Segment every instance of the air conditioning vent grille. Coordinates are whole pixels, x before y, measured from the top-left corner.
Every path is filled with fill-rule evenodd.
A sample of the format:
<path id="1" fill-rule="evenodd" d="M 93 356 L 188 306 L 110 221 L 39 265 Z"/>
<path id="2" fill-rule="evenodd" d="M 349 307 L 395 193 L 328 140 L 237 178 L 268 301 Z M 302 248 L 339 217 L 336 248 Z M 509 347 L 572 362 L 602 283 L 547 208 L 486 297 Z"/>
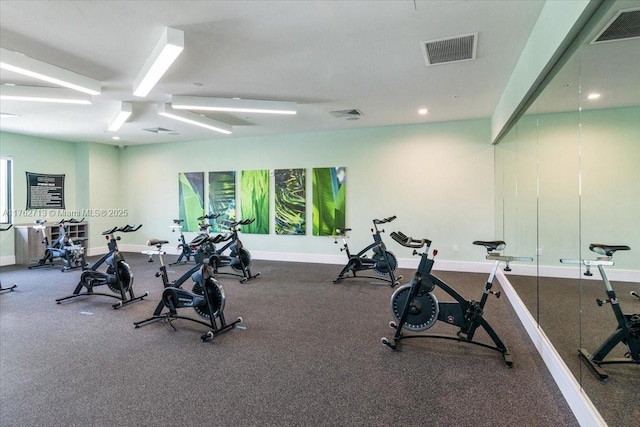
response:
<path id="1" fill-rule="evenodd" d="M 424 57 L 425 61 L 428 66 L 432 65 L 472 60 L 476 58 L 477 33 L 426 42 L 422 43 Z"/>
<path id="2" fill-rule="evenodd" d="M 342 110 L 330 111 L 331 115 L 337 118 L 344 118 L 353 120 L 353 118 L 358 118 L 363 114 L 357 109 L 354 108 L 350 109 Z"/>
<path id="3" fill-rule="evenodd" d="M 166 134 L 177 135 L 178 133 L 176 131 L 160 127 L 157 127 L 153 128 L 146 128 L 142 130 L 153 133 L 162 134 Z"/>
<path id="4" fill-rule="evenodd" d="M 598 43 L 636 38 L 640 38 L 640 8 L 619 11 L 616 15 L 598 35 L 594 39 L 592 43 Z"/>

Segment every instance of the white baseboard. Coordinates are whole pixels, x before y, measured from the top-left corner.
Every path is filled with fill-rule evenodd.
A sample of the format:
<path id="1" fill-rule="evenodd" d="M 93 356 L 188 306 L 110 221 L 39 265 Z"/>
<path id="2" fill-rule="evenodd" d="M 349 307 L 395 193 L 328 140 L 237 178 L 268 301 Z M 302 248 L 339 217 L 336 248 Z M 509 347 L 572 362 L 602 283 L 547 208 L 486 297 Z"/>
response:
<path id="1" fill-rule="evenodd" d="M 604 420 L 564 362 L 544 332 L 539 326 L 522 301 L 506 276 L 502 271 L 498 271 L 496 276 L 501 284 L 502 289 L 506 295 L 531 339 L 546 365 L 580 425 L 585 427 L 608 426 Z"/>
<path id="2" fill-rule="evenodd" d="M 3 257 L 0 257 L 0 266 L 4 266 L 13 265 L 16 263 L 15 258 L 15 256 L 7 256 Z"/>

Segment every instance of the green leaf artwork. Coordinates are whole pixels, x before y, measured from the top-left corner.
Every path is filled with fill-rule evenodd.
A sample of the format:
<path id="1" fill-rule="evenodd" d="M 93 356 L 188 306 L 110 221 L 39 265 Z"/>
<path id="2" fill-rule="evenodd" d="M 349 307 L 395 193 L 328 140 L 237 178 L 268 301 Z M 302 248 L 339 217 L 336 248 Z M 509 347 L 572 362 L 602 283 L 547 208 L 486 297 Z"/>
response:
<path id="1" fill-rule="evenodd" d="M 225 224 L 235 221 L 236 215 L 236 175 L 235 171 L 222 171 L 220 172 L 209 172 L 208 177 L 209 184 L 208 213 L 212 213 L 221 215 L 217 219 L 209 221 L 212 225 L 210 232 L 222 232 L 227 230 Z"/>
<path id="2" fill-rule="evenodd" d="M 313 209 L 312 208 L 313 235 L 318 236 L 328 236 L 335 235 L 336 229 L 345 227 L 346 198 L 346 167 L 334 167 L 332 168 L 314 168 L 312 172 L 312 187 Z"/>
<path id="3" fill-rule="evenodd" d="M 255 218 L 254 223 L 242 227 L 242 232 L 252 234 L 269 234 L 269 175 L 268 170 L 241 171 L 241 208 L 242 220 Z"/>
<path id="4" fill-rule="evenodd" d="M 275 203 L 275 233 L 283 235 L 304 235 L 306 232 L 306 169 L 280 169 L 274 171 Z"/>
<path id="5" fill-rule="evenodd" d="M 184 221 L 184 231 L 199 231 L 198 222 L 197 218 L 203 215 L 204 207 L 204 172 L 196 172 L 194 173 L 179 173 L 178 179 L 179 189 L 179 218 Z"/>

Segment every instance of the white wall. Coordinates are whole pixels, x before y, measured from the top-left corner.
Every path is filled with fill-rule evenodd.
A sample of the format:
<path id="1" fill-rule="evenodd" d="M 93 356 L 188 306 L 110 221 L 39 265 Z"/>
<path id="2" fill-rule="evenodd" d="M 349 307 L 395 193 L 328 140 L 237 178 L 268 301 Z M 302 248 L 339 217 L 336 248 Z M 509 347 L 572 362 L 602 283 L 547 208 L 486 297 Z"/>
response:
<path id="1" fill-rule="evenodd" d="M 47 174 L 65 174 L 65 202 L 66 208 L 76 208 L 76 183 L 77 179 L 75 163 L 76 156 L 75 144 L 7 133 L 0 133 L 0 155 L 13 158 L 13 193 L 14 224 L 22 224 L 33 223 L 35 219 L 44 218 L 50 221 L 59 220 L 58 216 L 51 217 L 49 210 L 38 210 L 26 211 L 26 197 L 27 189 L 25 172 L 31 172 Z M 14 233 L 12 229 L 11 231 L 0 233 L 0 265 L 14 264 Z"/>

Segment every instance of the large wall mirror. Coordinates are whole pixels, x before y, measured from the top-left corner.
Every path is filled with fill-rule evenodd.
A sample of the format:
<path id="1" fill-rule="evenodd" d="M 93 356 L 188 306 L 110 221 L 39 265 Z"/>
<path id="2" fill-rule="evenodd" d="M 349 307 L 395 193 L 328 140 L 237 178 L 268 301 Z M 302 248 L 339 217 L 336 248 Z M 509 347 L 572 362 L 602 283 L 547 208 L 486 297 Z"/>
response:
<path id="1" fill-rule="evenodd" d="M 629 314 L 640 314 L 640 299 L 631 295 L 632 290 L 640 293 L 640 38 L 627 37 L 640 31 L 640 5 L 638 1 L 605 1 L 587 25 L 525 113 L 495 148 L 496 166 L 498 228 L 511 252 L 534 257 L 535 265 L 510 276 L 510 280 L 529 310 L 604 419 L 610 425 L 636 425 L 640 419 L 637 397 L 640 389 L 640 364 L 602 365 L 610 378 L 603 382 L 577 354 L 580 347 L 593 354 L 619 326 L 610 304 L 597 305 L 596 299 L 606 300 L 605 287 L 596 266 L 591 268 L 593 276 L 585 276 L 585 265 L 564 263 L 559 260 L 595 259 L 600 256 L 589 249 L 590 244 L 628 245 L 632 250 L 616 252 L 613 257 L 614 265 L 605 267 L 622 311 Z M 619 343 L 607 357 L 624 358 L 629 347 Z M 593 43 L 598 36 L 610 40 Z M 615 30 L 609 27 L 612 21 L 619 27 Z M 640 334 L 640 322 L 635 330 Z"/>

